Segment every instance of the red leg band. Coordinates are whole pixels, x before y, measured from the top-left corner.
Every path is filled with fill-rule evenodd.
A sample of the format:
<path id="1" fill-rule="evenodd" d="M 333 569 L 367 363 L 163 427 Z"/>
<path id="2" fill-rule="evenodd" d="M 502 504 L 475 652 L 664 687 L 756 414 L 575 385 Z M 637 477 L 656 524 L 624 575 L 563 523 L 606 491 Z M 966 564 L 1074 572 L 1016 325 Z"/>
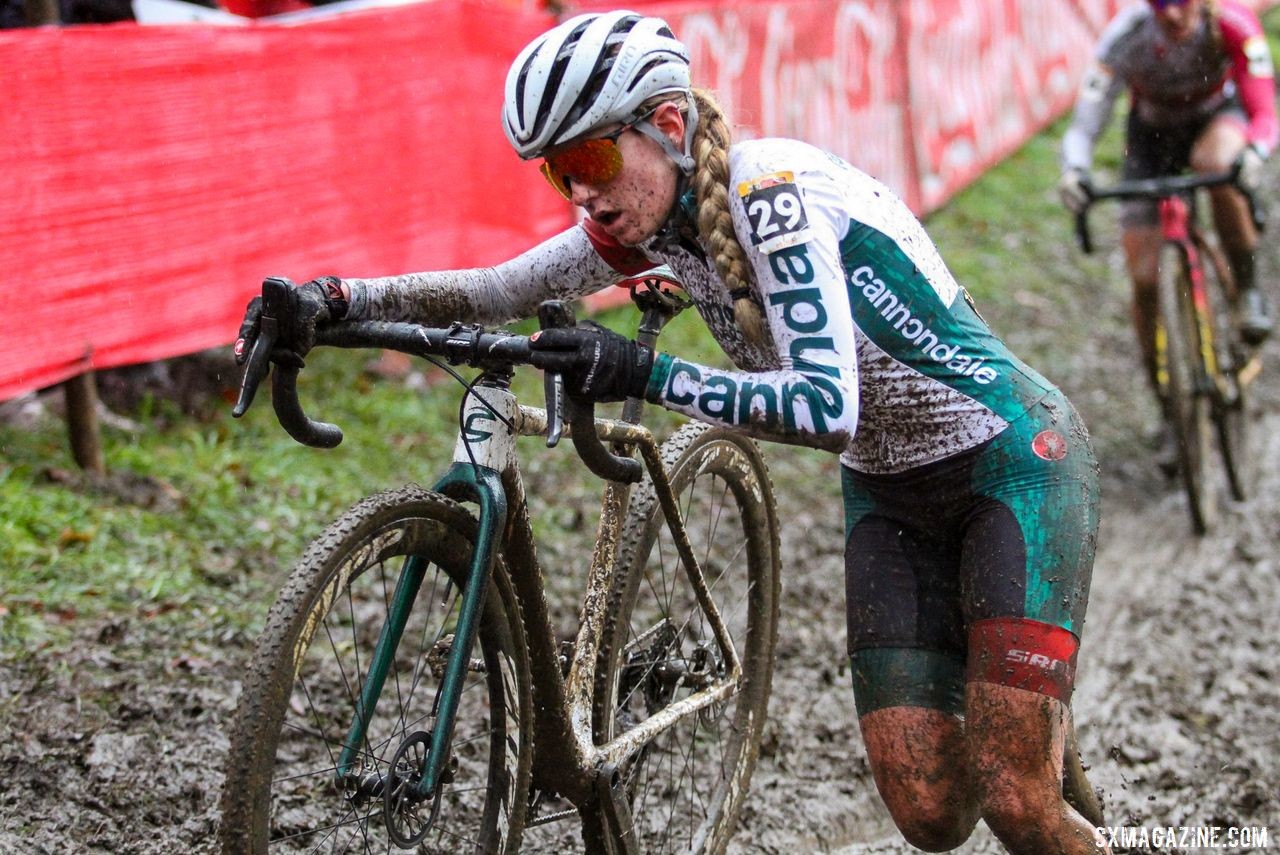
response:
<path id="1" fill-rule="evenodd" d="M 991 683 L 1040 693 L 1067 703 L 1073 687 L 1079 641 L 1073 633 L 1058 626 L 1024 618 L 1010 617 L 979 620 L 973 623 L 969 632 L 969 647 L 966 680 Z"/>

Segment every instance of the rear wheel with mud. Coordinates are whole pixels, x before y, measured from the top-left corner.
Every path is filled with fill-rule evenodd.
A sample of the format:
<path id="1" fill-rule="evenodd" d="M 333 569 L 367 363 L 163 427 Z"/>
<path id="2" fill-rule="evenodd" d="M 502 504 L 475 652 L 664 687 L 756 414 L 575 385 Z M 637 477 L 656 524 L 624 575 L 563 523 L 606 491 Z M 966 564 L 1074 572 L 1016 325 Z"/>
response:
<path id="1" fill-rule="evenodd" d="M 756 444 L 740 434 L 699 423 L 685 426 L 663 445 L 662 452 L 690 544 L 740 665 L 731 695 L 683 718 L 645 744 L 618 772 L 631 815 L 633 837 L 643 852 L 722 852 L 733 834 L 756 761 L 769 698 L 777 630 L 780 562 L 776 512 L 767 470 Z M 599 656 L 594 716 L 597 743 L 607 742 L 729 677 L 731 668 L 699 603 L 650 481 L 643 482 L 631 503 L 618 551 L 618 585 L 612 594 Z M 587 817 L 588 840 L 593 833 Z"/>

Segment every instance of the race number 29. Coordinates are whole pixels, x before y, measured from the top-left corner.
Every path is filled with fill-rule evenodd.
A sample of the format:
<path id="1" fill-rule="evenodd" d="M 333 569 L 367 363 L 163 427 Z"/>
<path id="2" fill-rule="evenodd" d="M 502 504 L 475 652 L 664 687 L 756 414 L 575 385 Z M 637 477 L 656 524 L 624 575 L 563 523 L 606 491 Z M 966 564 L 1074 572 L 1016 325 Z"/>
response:
<path id="1" fill-rule="evenodd" d="M 767 253 L 808 241 L 811 236 L 800 190 L 790 172 L 768 174 L 740 184 L 738 188 L 750 226 L 750 237 L 752 245 Z"/>

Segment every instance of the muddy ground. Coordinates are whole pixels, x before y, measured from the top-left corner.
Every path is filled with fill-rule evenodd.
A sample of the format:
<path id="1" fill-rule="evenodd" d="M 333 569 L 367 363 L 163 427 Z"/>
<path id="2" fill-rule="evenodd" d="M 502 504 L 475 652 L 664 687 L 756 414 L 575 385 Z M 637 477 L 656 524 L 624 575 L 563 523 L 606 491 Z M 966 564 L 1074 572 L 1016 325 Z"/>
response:
<path id="1" fill-rule="evenodd" d="M 1050 303 L 1029 294 L 993 320 L 1020 352 L 1057 354 L 1041 369 L 1067 390 L 1093 429 L 1103 466 L 1104 505 L 1102 533 L 1081 657 L 1075 707 L 1081 746 L 1113 823 L 1150 826 L 1268 826 L 1273 847 L 1280 847 L 1280 463 L 1280 344 L 1268 348 L 1255 438 L 1258 496 L 1244 507 L 1228 507 L 1214 532 L 1200 539 L 1191 536 L 1183 496 L 1157 472 L 1139 437 L 1153 425 L 1154 414 L 1138 379 L 1126 326 L 1124 282 L 1084 284 L 1079 298 Z M 83 627 L 79 645 L 64 661 L 41 661 L 0 672 L 0 853 L 198 853 L 212 851 L 226 726 L 239 690 L 238 674 L 253 639 L 239 636 L 200 640 L 159 636 L 145 624 L 121 622 Z M 877 799 L 860 742 L 845 662 L 840 504 L 833 461 L 824 503 L 807 490 L 781 493 L 785 568 L 778 665 L 764 747 L 736 847 L 739 852 L 906 852 Z M 1001 851 L 981 825 L 963 852 Z M 769 460 L 781 472 L 802 452 L 774 447 Z M 1280 269 L 1270 256 L 1265 269 Z"/>

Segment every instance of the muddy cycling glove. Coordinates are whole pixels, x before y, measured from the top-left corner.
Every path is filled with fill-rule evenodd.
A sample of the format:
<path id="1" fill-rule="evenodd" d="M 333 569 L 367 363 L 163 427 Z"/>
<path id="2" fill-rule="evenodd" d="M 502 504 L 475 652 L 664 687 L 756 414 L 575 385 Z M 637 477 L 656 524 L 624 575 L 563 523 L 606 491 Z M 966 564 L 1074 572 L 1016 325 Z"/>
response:
<path id="1" fill-rule="evenodd" d="M 620 401 L 630 397 L 643 397 L 652 371 L 655 353 L 649 348 L 588 320 L 575 327 L 551 328 L 534 334 L 530 339 L 532 364 L 544 370 L 563 374 L 569 394 L 601 402 Z"/>
<path id="2" fill-rule="evenodd" d="M 292 349 L 301 356 L 305 354 L 314 346 L 316 326 L 344 317 L 348 307 L 348 298 L 340 280 L 332 275 L 305 282 L 290 291 L 290 311 L 291 327 L 284 332 Z M 262 309 L 262 297 L 254 297 L 248 304 L 234 349 L 236 364 L 243 364 L 250 352 L 259 332 Z"/>

